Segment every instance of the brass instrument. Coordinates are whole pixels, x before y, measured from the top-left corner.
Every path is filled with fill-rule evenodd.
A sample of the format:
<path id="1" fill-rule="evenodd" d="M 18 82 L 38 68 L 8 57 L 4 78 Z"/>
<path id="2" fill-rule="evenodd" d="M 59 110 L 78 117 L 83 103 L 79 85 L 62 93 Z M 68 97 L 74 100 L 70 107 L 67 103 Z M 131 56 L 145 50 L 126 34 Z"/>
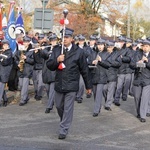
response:
<path id="1" fill-rule="evenodd" d="M 8 58 L 8 56 L 4 54 L 3 55 L 4 49 L 1 49 L 0 52 L 0 57 L 1 57 L 0 61 L 2 62 L 3 60 Z"/>
<path id="2" fill-rule="evenodd" d="M 24 51 L 28 50 L 27 49 L 24 45 L 18 45 L 18 48 L 21 53 L 20 56 L 20 60 L 18 66 L 20 70 L 20 72 L 23 72 L 24 68 L 25 61 L 23 57 L 24 55 Z"/>

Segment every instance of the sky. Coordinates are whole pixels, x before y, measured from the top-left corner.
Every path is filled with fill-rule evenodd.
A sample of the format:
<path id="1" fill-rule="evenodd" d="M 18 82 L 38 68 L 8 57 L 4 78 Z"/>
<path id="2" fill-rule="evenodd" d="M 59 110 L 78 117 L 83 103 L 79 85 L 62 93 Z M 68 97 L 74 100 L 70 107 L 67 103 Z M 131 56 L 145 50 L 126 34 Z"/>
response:
<path id="1" fill-rule="evenodd" d="M 42 5 L 41 0 L 18 0 L 20 4 L 24 11 L 28 13 L 33 12 L 35 8 L 39 8 L 43 6 Z"/>

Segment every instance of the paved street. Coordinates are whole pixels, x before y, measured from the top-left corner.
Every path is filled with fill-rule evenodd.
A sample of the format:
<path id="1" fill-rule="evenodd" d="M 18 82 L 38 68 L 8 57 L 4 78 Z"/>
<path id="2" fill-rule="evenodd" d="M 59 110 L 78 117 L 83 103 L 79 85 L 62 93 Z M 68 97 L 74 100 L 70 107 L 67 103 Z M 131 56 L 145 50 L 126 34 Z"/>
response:
<path id="1" fill-rule="evenodd" d="M 0 150 L 150 150 L 150 118 L 147 118 L 147 123 L 142 123 L 134 116 L 136 115 L 135 110 L 133 98 L 130 97 L 126 102 L 121 101 L 121 107 L 112 106 L 112 112 L 109 112 L 103 109 L 102 110 L 100 115 L 96 118 L 92 117 L 93 103 L 93 98 L 89 99 L 84 98 L 82 105 L 75 102 L 74 117 L 73 122 L 68 135 L 65 140 L 58 140 L 58 134 L 59 118 L 57 114 L 56 109 L 52 110 L 50 114 L 44 114 L 45 109 L 46 97 L 43 98 L 42 102 L 35 101 L 32 95 L 29 103 L 25 106 L 21 107 L 16 104 L 11 104 L 4 108 L 0 108 Z"/>

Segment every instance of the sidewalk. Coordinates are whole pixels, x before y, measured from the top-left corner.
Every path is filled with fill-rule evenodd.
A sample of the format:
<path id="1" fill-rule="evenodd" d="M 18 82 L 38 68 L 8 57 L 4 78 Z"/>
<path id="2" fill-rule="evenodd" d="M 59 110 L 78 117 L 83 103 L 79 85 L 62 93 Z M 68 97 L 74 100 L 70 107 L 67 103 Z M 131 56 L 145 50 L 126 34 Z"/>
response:
<path id="1" fill-rule="evenodd" d="M 8 99 L 8 103 L 18 103 L 20 100 L 20 91 L 19 90 L 15 91 L 11 91 L 7 90 L 6 93 Z M 34 92 L 34 88 L 33 85 L 29 85 L 29 94 L 32 94 Z"/>

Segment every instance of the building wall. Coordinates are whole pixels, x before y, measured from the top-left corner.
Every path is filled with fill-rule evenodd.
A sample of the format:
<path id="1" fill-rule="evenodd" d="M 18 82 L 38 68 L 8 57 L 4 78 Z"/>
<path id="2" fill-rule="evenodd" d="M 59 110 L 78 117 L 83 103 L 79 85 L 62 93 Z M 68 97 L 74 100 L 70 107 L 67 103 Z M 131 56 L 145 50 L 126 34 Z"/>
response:
<path id="1" fill-rule="evenodd" d="M 112 24 L 107 18 L 104 22 L 104 27 L 105 31 L 104 29 L 104 34 L 110 37 L 117 36 L 121 35 L 121 27 L 120 26 L 116 24 Z"/>

